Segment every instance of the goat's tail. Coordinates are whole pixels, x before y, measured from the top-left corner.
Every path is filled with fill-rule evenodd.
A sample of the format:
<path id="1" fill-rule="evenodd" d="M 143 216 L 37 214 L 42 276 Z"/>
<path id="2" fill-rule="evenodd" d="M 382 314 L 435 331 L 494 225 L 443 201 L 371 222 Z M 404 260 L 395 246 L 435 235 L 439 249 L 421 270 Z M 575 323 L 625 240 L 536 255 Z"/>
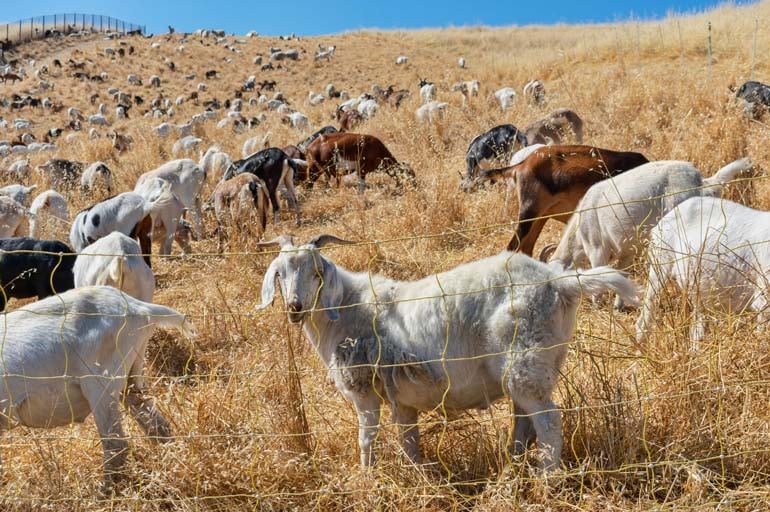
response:
<path id="1" fill-rule="evenodd" d="M 602 266 L 583 271 L 568 270 L 562 273 L 552 281 L 552 284 L 563 297 L 565 302 L 569 304 L 576 304 L 581 294 L 586 293 L 593 295 L 597 295 L 609 290 L 614 292 L 628 305 L 636 306 L 640 304 L 638 297 L 639 290 L 636 284 L 619 271 L 609 266 Z"/>
<path id="2" fill-rule="evenodd" d="M 165 306 L 155 304 L 145 303 L 144 305 L 148 308 L 148 312 L 152 317 L 155 326 L 170 329 L 174 329 L 178 330 L 189 340 L 194 340 L 197 336 L 197 330 L 192 322 L 187 319 L 185 315 Z"/>
<path id="3" fill-rule="evenodd" d="M 752 165 L 749 156 L 735 161 L 721 168 L 711 177 L 704 179 L 704 187 L 703 195 L 719 197 L 722 192 L 722 186 L 730 181 L 734 180 L 739 174 L 750 169 Z"/>

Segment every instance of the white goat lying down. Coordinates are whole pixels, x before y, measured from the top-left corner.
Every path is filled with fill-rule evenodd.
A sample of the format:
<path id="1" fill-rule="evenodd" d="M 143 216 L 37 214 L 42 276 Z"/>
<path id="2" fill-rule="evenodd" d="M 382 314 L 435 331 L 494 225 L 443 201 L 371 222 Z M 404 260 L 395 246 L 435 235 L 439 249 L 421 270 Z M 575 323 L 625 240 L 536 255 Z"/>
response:
<path id="1" fill-rule="evenodd" d="M 143 375 L 146 347 L 155 327 L 175 328 L 188 337 L 194 336 L 194 328 L 183 315 L 172 309 L 139 301 L 111 287 L 101 286 L 74 289 L 25 306 L 6 315 L 6 321 L 0 322 L 0 337 L 3 341 L 0 372 L 0 412 L 3 416 L 0 426 L 3 430 L 19 425 L 48 428 L 84 421 L 92 412 L 103 445 L 104 455 L 105 485 L 109 487 L 118 480 L 128 455 L 128 445 L 121 423 L 120 403 L 124 403 L 131 414 L 149 437 L 162 440 L 171 437 L 171 430 L 167 421 L 156 409 L 151 399 L 146 396 Z"/>
<path id="2" fill-rule="evenodd" d="M 419 461 L 418 411 L 431 411 L 443 406 L 451 411 L 486 407 L 505 395 L 511 396 L 516 412 L 514 451 L 521 452 L 536 436 L 546 470 L 559 467 L 562 442 L 560 414 L 551 397 L 574 330 L 576 310 L 581 291 L 592 293 L 612 289 L 634 303 L 636 290 L 634 284 L 612 268 L 597 268 L 584 273 L 558 271 L 523 254 L 506 252 L 413 282 L 399 282 L 365 272 L 354 273 L 336 265 L 320 254 L 319 248 L 330 242 L 349 243 L 329 235 L 320 235 L 304 245 L 295 248 L 290 237 L 283 236 L 259 246 L 281 246 L 281 251 L 264 274 L 261 309 L 272 304 L 277 276 L 291 323 L 300 323 L 308 339 L 322 359 L 343 396 L 355 405 L 358 415 L 362 466 L 375 463 L 374 444 L 380 419 L 381 397 L 385 397 L 392 408 L 394 421 L 400 428 L 404 450 L 412 460 Z"/>
<path id="3" fill-rule="evenodd" d="M 745 157 L 722 168 L 713 177 L 705 178 L 690 162 L 676 161 L 656 161 L 648 163 L 591 186 L 579 203 L 573 216 L 568 223 L 552 259 L 565 268 L 573 266 L 582 267 L 588 261 L 591 267 L 606 265 L 614 259 L 618 269 L 627 269 L 643 250 L 652 229 L 665 214 L 690 197 L 705 196 L 721 196 L 723 185 L 751 166 L 749 159 Z M 621 309 L 624 305 L 617 297 L 615 307 Z M 545 248 L 541 258 L 548 252 Z"/>
<path id="4" fill-rule="evenodd" d="M 95 285 L 103 285 L 112 286 L 142 301 L 151 302 L 155 287 L 155 281 L 153 273 L 142 257 L 142 252 L 139 244 L 133 239 L 119 232 L 115 231 L 91 244 L 80 252 L 76 258 L 73 269 L 75 287 L 81 287 Z"/>
<path id="5" fill-rule="evenodd" d="M 667 214 L 652 231 L 648 254 L 650 265 L 648 283 L 641 313 L 637 322 L 637 338 L 640 343 L 645 341 L 658 297 L 667 283 L 672 280 L 678 289 L 687 296 L 693 307 L 693 323 L 689 333 L 695 345 L 705 334 L 704 310 L 739 313 L 745 310 L 759 312 L 760 323 L 768 320 L 768 278 L 770 274 L 770 212 L 759 211 L 727 200 L 707 197 L 689 199 Z"/>

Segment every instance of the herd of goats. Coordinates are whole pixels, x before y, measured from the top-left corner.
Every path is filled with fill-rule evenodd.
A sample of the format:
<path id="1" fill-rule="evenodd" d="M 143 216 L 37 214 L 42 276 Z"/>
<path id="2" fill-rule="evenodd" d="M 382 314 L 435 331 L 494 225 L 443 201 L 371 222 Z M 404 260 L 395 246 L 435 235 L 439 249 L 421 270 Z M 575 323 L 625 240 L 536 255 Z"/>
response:
<path id="1" fill-rule="evenodd" d="M 277 280 L 290 323 L 301 325 L 343 396 L 354 404 L 358 416 L 361 465 L 373 465 L 382 401 L 389 403 L 406 455 L 419 462 L 418 411 L 484 408 L 506 395 L 514 405 L 515 424 L 509 450 L 520 454 L 536 441 L 544 472 L 559 468 L 562 442 L 561 415 L 551 398 L 571 339 L 580 295 L 589 294 L 598 303 L 605 292 L 615 293 L 617 309 L 641 306 L 636 339 L 642 347 L 650 332 L 658 296 L 669 281 L 682 290 L 695 288 L 690 338 L 695 351 L 708 330 L 705 311 L 752 312 L 764 317 L 768 306 L 766 276 L 770 268 L 770 214 L 720 198 L 724 186 L 752 167 L 748 157 L 729 164 L 708 177 L 684 161 L 650 161 L 640 153 L 561 143 L 566 135 L 582 141 L 582 120 L 573 110 L 561 109 L 522 130 L 510 124 L 494 127 L 471 141 L 460 187 L 467 192 L 500 181 L 518 196 L 519 208 L 515 231 L 506 251 L 417 281 L 397 281 L 340 267 L 319 251 L 326 245 L 353 243 L 324 233 L 299 246 L 286 234 L 257 246 L 280 249 L 264 275 L 259 310 L 272 305 Z M 295 183 L 310 187 L 321 177 L 354 180 L 363 194 L 368 173 L 383 172 L 392 177 L 396 187 L 418 187 L 418 180 L 410 166 L 398 161 L 378 137 L 348 131 L 369 107 L 358 107 L 399 95 L 391 88 L 362 96 L 337 112 L 342 130 L 327 126 L 295 145 L 259 149 L 237 161 L 214 146 L 197 161 L 180 157 L 140 176 L 133 190 L 109 197 L 78 213 L 71 222 L 69 243 L 35 238 L 44 222 L 69 221 L 66 191 L 104 189 L 112 195 L 112 173 L 106 164 L 52 159 L 37 169 L 51 187 L 28 204 L 36 185 L 12 184 L 0 190 L 0 308 L 4 311 L 8 298 L 39 298 L 1 316 L 0 430 L 16 426 L 53 427 L 82 421 L 92 413 L 104 448 L 106 487 L 121 479 L 129 448 L 120 420 L 124 406 L 152 440 L 171 439 L 171 427 L 147 394 L 143 375 L 147 345 L 155 327 L 176 328 L 190 339 L 196 328 L 179 311 L 151 303 L 156 285 L 151 265 L 152 241 L 161 242 L 160 254 L 170 254 L 174 240 L 189 254 L 191 241 L 203 236 L 202 213 L 207 206 L 215 211 L 221 251 L 228 235 L 224 224 L 251 214 L 261 239 L 272 210 L 276 224 L 282 195 L 301 223 Z M 750 81 L 736 92 L 753 116 L 770 107 L 770 87 Z M 566 224 L 561 240 L 532 258 L 537 237 L 550 217 Z M 624 271 L 640 259 L 650 263 L 644 300 Z M 420 83 L 427 121 L 442 110 L 432 99 L 431 83 Z M 536 103 L 544 97 L 543 83 L 533 82 L 524 90 Z M 22 160 L 12 169 L 23 182 L 30 172 Z M 478 90 L 478 83 L 468 82 L 456 86 L 465 95 Z M 156 132 L 179 130 L 179 124 L 156 128 Z M 503 108 L 509 91 L 495 97 Z M 203 190 L 210 184 L 213 192 L 204 203 Z M 13 145 L 0 143 L 10 155 Z"/>

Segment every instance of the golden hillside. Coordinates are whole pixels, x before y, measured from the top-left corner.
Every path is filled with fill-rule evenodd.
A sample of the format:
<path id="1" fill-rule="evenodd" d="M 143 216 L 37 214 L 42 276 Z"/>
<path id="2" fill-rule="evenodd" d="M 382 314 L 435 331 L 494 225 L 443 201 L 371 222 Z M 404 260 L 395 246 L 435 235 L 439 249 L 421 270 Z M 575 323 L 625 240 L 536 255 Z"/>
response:
<path id="1" fill-rule="evenodd" d="M 226 254 L 217 254 L 216 235 L 194 243 L 195 255 L 153 259 L 157 282 L 155 301 L 188 314 L 200 332 L 192 346 L 175 334 L 156 333 L 149 351 L 151 392 L 178 436 L 172 443 L 154 446 L 128 418 L 123 422 L 131 436 L 130 486 L 108 500 L 98 494 L 102 452 L 93 422 L 51 430 L 16 429 L 2 436 L 3 479 L 0 501 L 4 510 L 508 510 L 520 508 L 574 510 L 716 509 L 766 510 L 770 485 L 770 349 L 766 332 L 751 321 L 723 317 L 699 352 L 688 351 L 688 311 L 682 297 L 673 296 L 659 314 L 660 329 L 641 356 L 632 340 L 637 312 L 619 313 L 584 301 L 578 313 L 576 333 L 554 400 L 563 411 L 564 471 L 544 482 L 526 462 L 509 460 L 503 447 L 510 424 L 508 404 L 443 418 L 437 413 L 421 415 L 421 449 L 427 464 L 413 467 L 399 452 L 396 428 L 386 424 L 380 439 L 381 463 L 370 471 L 358 468 L 356 413 L 328 381 L 325 368 L 296 326 L 289 324 L 280 298 L 266 311 L 257 312 L 263 275 L 274 255 L 255 251 L 254 236 L 240 238 Z M 268 226 L 266 239 L 288 232 L 301 242 L 324 231 L 362 244 L 329 249 L 329 258 L 351 270 L 379 272 L 396 279 L 414 279 L 500 252 L 510 239 L 512 212 L 504 212 L 502 186 L 466 195 L 457 188 L 471 138 L 501 122 L 523 126 L 558 107 L 570 107 L 584 118 L 586 144 L 645 153 L 649 159 L 687 159 L 709 175 L 728 162 L 750 154 L 759 176 L 770 164 L 769 126 L 745 118 L 728 87 L 750 79 L 770 82 L 770 1 L 746 7 L 723 7 L 700 15 L 637 23 L 492 29 L 478 27 L 404 32 L 358 32 L 288 41 L 227 35 L 226 44 L 191 36 L 179 52 L 181 34 L 109 41 L 38 42 L 19 47 L 12 56 L 48 65 L 53 90 L 46 94 L 66 107 L 59 113 L 29 108 L 0 112 L 5 119 L 28 118 L 39 141 L 49 128 L 65 126 L 70 105 L 89 115 L 105 102 L 112 128 L 98 128 L 102 138 L 89 140 L 87 123 L 73 142 L 58 139 L 56 157 L 89 162 L 103 159 L 114 172 L 121 192 L 132 189 L 138 176 L 172 158 L 173 137 L 161 140 L 150 130 L 163 121 L 183 123 L 204 109 L 190 101 L 176 107 L 173 119 L 142 117 L 152 97 L 190 96 L 200 81 L 208 85 L 200 100 L 231 98 L 249 75 L 275 81 L 291 105 L 308 116 L 315 129 L 333 123 L 334 99 L 315 107 L 307 104 L 308 91 L 321 92 L 329 82 L 354 97 L 378 84 L 410 89 L 412 96 L 398 111 L 382 104 L 376 116 L 356 130 L 378 136 L 398 159 L 409 162 L 417 174 L 418 189 L 395 194 L 387 177 L 377 178 L 363 196 L 343 187 L 300 189 L 303 225 L 295 227 L 293 213 L 283 206 L 281 224 Z M 309 134 L 283 124 L 276 112 L 268 112 L 265 122 L 239 134 L 210 121 L 195 128 L 203 149 L 217 143 L 236 160 L 246 138 L 269 133 L 272 146 L 295 144 Z M 520 90 L 533 77 L 545 82 L 547 106 L 530 106 L 521 98 L 505 113 L 487 97 L 504 85 Z M 415 122 L 420 77 L 436 82 L 439 100 L 451 103 L 443 120 L 432 127 Z M 727 196 L 770 211 L 770 183 L 760 178 L 728 188 Z M 252 60 L 271 46 L 302 49 L 300 60 L 263 73 Z M 114 120 L 114 101 L 105 91 L 114 86 L 148 101 L 131 109 L 129 120 Z M 481 81 L 481 95 L 465 107 L 451 84 L 475 78 Z M 110 77 L 102 84 L 71 78 L 66 60 L 87 61 L 86 72 Z M 106 135 L 111 129 L 134 138 L 133 149 L 118 155 Z M 19 83 L 0 85 L 0 97 L 27 93 L 39 81 L 31 76 Z M 536 248 L 558 240 L 564 225 L 550 221 Z M 312 60 L 318 43 L 337 46 L 331 62 Z M 71 214 L 93 202 L 76 191 L 69 196 Z M 104 55 L 104 47 L 136 49 L 124 58 Z M 264 107 L 243 105 L 246 118 L 261 114 Z M 706 40 L 710 21 L 713 56 L 709 67 Z M 126 83 L 129 72 L 144 78 L 142 87 Z M 158 90 L 147 85 L 153 73 L 163 80 Z M 29 156 L 34 166 L 52 157 L 44 154 Z M 406 66 L 394 65 L 399 54 L 410 57 Z M 213 68 L 219 75 L 206 81 L 204 72 Z M 461 55 L 469 62 L 465 70 L 456 65 Z M 47 188 L 33 171 L 30 182 Z M 61 70 L 51 65 L 56 57 L 65 65 Z M 11 127 L 0 139 L 17 136 Z M 0 173 L 0 186 L 12 182 Z M 646 271 L 634 278 L 643 285 Z"/>

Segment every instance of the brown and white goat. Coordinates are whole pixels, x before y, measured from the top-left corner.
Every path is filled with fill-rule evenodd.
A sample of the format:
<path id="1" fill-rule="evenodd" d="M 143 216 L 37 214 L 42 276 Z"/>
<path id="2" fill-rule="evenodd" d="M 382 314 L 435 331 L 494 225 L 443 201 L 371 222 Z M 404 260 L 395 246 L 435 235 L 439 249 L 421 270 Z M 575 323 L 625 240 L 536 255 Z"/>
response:
<path id="1" fill-rule="evenodd" d="M 219 238 L 219 252 L 223 252 L 224 242 L 227 237 L 226 226 L 239 225 L 248 228 L 253 224 L 247 220 L 255 213 L 257 239 L 261 238 L 265 231 L 268 215 L 268 207 L 270 200 L 265 182 L 253 174 L 249 173 L 242 173 L 226 181 L 219 183 L 213 193 L 211 200 L 214 204 L 215 216 L 217 220 L 217 230 Z"/>
<path id="2" fill-rule="evenodd" d="M 648 162 L 644 155 L 634 152 L 620 152 L 588 146 L 573 145 L 542 146 L 518 164 L 507 167 L 482 171 L 476 180 L 462 184 L 465 191 L 469 191 L 481 183 L 508 180 L 509 186 L 516 189 L 519 201 L 519 210 L 514 234 L 506 248 L 511 251 L 520 251 L 531 256 L 536 242 L 549 217 L 566 224 L 580 200 L 593 184 Z"/>

